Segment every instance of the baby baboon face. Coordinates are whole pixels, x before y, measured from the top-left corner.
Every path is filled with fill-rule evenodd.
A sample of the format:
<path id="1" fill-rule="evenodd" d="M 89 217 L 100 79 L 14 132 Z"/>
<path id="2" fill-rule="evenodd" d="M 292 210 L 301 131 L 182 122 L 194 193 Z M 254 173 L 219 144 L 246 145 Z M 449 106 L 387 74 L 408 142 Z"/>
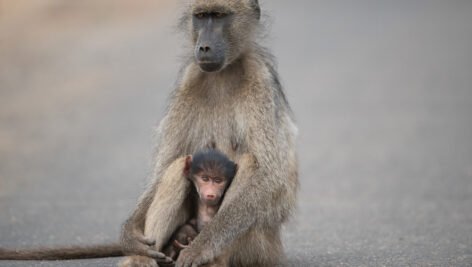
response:
<path id="1" fill-rule="evenodd" d="M 228 185 L 229 181 L 226 177 L 220 175 L 214 176 L 204 171 L 194 175 L 193 180 L 199 197 L 202 202 L 209 206 L 215 206 L 220 204 L 220 201 Z"/>
<path id="2" fill-rule="evenodd" d="M 217 206 L 220 204 L 226 190 L 232 181 L 238 169 L 238 165 L 230 160 L 223 154 L 215 150 L 207 150 L 209 151 L 195 153 L 193 157 L 189 156 L 186 158 L 186 162 L 184 172 L 189 180 L 192 181 L 199 196 L 200 203 L 209 206 Z"/>

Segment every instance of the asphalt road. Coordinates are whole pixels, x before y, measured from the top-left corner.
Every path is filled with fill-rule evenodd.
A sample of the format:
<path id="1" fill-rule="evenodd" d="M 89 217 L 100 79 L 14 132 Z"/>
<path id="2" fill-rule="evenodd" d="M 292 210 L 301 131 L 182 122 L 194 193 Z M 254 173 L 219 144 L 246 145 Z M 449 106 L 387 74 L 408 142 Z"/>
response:
<path id="1" fill-rule="evenodd" d="M 263 41 L 278 58 L 280 73 L 299 126 L 300 191 L 298 213 L 284 229 L 284 242 L 289 266 L 472 266 L 472 1 L 309 1 L 261 0 L 269 34 Z M 53 0 L 31 1 L 0 0 L 0 247 L 34 247 L 40 245 L 82 245 L 117 241 L 122 223 L 132 210 L 148 179 L 153 128 L 163 115 L 167 99 L 177 75 L 183 40 L 174 30 L 181 10 L 172 0 L 68 1 Z M 113 266 L 118 259 L 51 262 L 0 262 L 0 266 Z"/>

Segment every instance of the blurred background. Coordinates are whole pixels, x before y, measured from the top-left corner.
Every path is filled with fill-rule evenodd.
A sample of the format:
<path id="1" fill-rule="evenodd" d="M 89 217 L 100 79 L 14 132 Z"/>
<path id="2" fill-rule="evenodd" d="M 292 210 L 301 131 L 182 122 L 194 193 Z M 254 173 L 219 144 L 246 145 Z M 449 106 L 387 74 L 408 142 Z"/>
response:
<path id="1" fill-rule="evenodd" d="M 299 208 L 293 220 L 285 226 L 283 233 L 287 257 L 286 266 L 403 266 L 407 265 L 472 266 L 472 1 L 437 1 L 433 0 L 367 1 L 260 0 L 270 36 L 263 41 L 278 58 L 279 71 L 300 130 L 298 145 L 300 172 Z M 32 1 L 0 0 L 0 247 L 35 247 L 39 245 L 75 245 L 96 244 L 118 240 L 121 226 L 135 206 L 148 178 L 153 128 L 163 116 L 167 99 L 175 83 L 181 60 L 183 37 L 174 30 L 183 7 L 175 0 L 86 0 L 78 1 L 50 0 Z M 115 266 L 117 259 L 52 262 L 1 262 L 0 266 Z"/>

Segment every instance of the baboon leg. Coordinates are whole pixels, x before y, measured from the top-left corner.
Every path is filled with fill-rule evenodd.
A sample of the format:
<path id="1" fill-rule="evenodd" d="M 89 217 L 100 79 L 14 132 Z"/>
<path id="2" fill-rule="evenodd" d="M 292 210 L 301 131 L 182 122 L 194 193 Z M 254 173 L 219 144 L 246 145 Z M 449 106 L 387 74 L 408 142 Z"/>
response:
<path id="1" fill-rule="evenodd" d="M 142 256 L 129 256 L 127 257 L 126 257 L 118 263 L 118 267 L 159 267 L 159 266 L 154 259 L 148 257 Z"/>
<path id="2" fill-rule="evenodd" d="M 227 250 L 215 259 L 214 261 L 207 264 L 202 265 L 199 267 L 227 267 L 231 266 L 230 263 L 230 257 L 231 249 L 227 249 Z"/>
<path id="3" fill-rule="evenodd" d="M 238 239 L 212 262 L 200 266 L 203 267 L 271 267 L 275 266 L 285 258 L 278 228 L 264 228 L 254 227 L 242 237 Z"/>
<path id="4" fill-rule="evenodd" d="M 285 258 L 283 248 L 280 238 L 280 232 L 278 227 L 272 228 L 266 228 L 254 227 L 242 237 L 235 241 L 230 252 L 230 266 L 234 266 L 247 267 L 251 266 L 256 267 L 265 267 L 274 266 Z"/>
<path id="5" fill-rule="evenodd" d="M 185 206 L 186 200 L 189 194 L 191 184 L 185 176 L 183 171 L 185 166 L 185 156 L 174 161 L 168 168 L 159 182 L 157 190 L 146 216 L 144 234 L 148 238 L 152 238 L 156 240 L 155 248 L 160 251 L 177 228 L 185 223 L 189 218 L 189 208 Z"/>

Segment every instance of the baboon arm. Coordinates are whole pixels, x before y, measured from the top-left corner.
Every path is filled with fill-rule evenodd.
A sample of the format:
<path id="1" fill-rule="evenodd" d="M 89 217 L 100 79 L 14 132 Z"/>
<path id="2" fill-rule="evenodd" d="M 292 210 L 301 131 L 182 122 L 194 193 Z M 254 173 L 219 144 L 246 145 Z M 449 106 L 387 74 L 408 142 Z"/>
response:
<path id="1" fill-rule="evenodd" d="M 155 241 L 151 239 L 146 239 L 144 236 L 144 229 L 145 217 L 148 209 L 152 201 L 155 194 L 155 188 L 152 188 L 144 193 L 144 197 L 140 201 L 138 205 L 130 217 L 128 218 L 123 226 L 120 242 L 123 248 L 123 252 L 127 255 L 143 254 L 143 252 L 148 250 L 152 246 L 154 245 Z"/>
<path id="2" fill-rule="evenodd" d="M 155 195 L 154 199 L 149 208 L 146 217 L 144 231 L 145 236 L 153 238 L 156 242 L 155 247 L 157 250 L 161 250 L 167 241 L 179 226 L 183 225 L 189 218 L 189 211 L 184 207 L 185 201 L 188 197 L 190 191 L 191 185 L 190 181 L 186 178 L 183 171 L 185 166 L 186 157 L 181 157 L 174 161 L 167 169 L 159 183 Z"/>
<path id="3" fill-rule="evenodd" d="M 158 156 L 158 162 L 157 160 L 153 184 L 147 187 L 147 191 L 145 191 L 135 210 L 128 220 L 124 224 L 121 237 L 121 244 L 125 255 L 140 255 L 154 258 L 159 263 L 165 264 L 170 260 L 162 253 L 160 253 L 156 246 L 156 240 L 149 236 L 144 236 L 144 230 L 148 211 L 160 186 L 160 178 L 164 172 L 161 170 L 168 170 L 167 166 L 171 165 L 169 162 L 179 157 L 172 153 L 166 154 L 161 152 Z M 169 151 L 164 148 L 166 147 L 161 147 L 159 151 Z M 159 240 L 159 244 L 161 244 L 165 241 Z"/>

